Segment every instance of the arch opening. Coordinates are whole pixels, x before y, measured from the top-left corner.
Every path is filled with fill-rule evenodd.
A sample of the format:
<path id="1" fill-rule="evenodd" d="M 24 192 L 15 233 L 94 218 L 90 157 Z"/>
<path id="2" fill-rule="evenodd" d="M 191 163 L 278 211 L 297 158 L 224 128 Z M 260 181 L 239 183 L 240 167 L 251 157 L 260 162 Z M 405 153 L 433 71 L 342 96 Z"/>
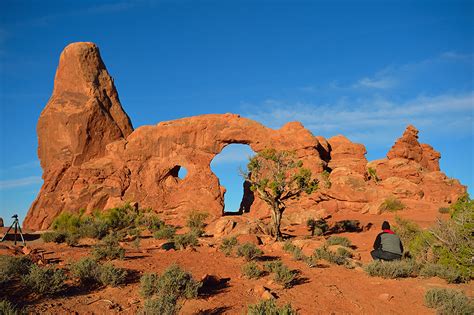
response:
<path id="1" fill-rule="evenodd" d="M 249 183 L 245 181 L 241 175 L 240 170 L 245 170 L 248 162 L 248 157 L 255 155 L 255 153 L 247 144 L 229 144 L 211 161 L 211 169 L 216 176 L 218 177 L 220 185 L 226 188 L 226 191 L 224 195 L 224 214 L 241 214 L 245 212 L 249 212 L 255 198 L 253 193 L 250 189 Z"/>
<path id="2" fill-rule="evenodd" d="M 175 165 L 169 172 L 169 175 L 175 178 L 184 179 L 186 176 L 188 172 L 187 169 L 179 165 Z"/>

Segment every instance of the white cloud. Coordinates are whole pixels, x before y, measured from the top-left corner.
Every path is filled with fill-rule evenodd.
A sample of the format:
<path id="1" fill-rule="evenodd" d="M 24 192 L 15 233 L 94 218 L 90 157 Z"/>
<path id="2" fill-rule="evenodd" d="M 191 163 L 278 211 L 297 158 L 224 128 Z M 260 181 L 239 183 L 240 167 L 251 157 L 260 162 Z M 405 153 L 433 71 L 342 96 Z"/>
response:
<path id="1" fill-rule="evenodd" d="M 247 163 L 249 157 L 255 154 L 250 147 L 246 145 L 236 144 L 231 144 L 223 149 L 212 161 L 212 165 L 230 164 L 241 163 Z"/>
<path id="2" fill-rule="evenodd" d="M 390 88 L 394 86 L 396 82 L 393 78 L 386 77 L 378 78 L 371 78 L 365 77 L 358 81 L 354 86 L 356 88 L 364 87 L 365 88 L 385 89 Z"/>
<path id="3" fill-rule="evenodd" d="M 41 177 L 37 176 L 28 176 L 30 177 L 26 177 L 17 179 L 4 180 L 0 180 L 0 190 L 4 190 L 12 188 L 28 186 L 30 185 L 43 183 Z"/>
<path id="4" fill-rule="evenodd" d="M 279 128 L 289 121 L 299 121 L 316 135 L 330 136 L 342 133 L 355 141 L 362 141 L 369 137 L 373 140 L 387 141 L 387 136 L 393 136 L 393 130 L 398 130 L 408 124 L 412 124 L 423 130 L 432 130 L 436 132 L 447 132 L 456 131 L 456 133 L 472 134 L 473 130 L 474 92 L 459 94 L 446 94 L 434 96 L 419 96 L 407 101 L 400 102 L 380 97 L 362 98 L 351 100 L 341 99 L 333 104 L 289 103 L 273 101 L 272 106 L 262 105 L 259 111 L 242 115 L 258 121 L 271 128 Z"/>

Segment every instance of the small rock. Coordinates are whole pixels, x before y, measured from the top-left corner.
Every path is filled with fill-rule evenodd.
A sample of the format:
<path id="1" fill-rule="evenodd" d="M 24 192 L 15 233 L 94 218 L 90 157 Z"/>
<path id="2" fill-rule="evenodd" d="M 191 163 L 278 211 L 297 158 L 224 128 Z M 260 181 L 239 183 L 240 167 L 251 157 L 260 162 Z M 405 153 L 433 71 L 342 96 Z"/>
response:
<path id="1" fill-rule="evenodd" d="M 260 296 L 266 291 L 268 290 L 264 287 L 265 286 L 259 285 L 257 284 L 254 288 L 253 290 L 256 295 Z"/>

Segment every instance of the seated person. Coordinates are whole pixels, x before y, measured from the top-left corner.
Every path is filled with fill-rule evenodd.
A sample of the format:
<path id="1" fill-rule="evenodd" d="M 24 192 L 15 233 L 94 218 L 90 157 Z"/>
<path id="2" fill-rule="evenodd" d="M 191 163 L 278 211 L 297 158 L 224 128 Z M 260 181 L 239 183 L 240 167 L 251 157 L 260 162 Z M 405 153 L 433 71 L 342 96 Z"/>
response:
<path id="1" fill-rule="evenodd" d="M 394 232 L 390 230 L 390 225 L 388 221 L 384 221 L 382 225 L 382 232 L 378 234 L 375 241 L 373 246 L 374 250 L 371 251 L 371 255 L 374 260 L 383 260 L 388 261 L 401 259 L 403 252 L 403 248 L 402 243 L 399 237 Z"/>

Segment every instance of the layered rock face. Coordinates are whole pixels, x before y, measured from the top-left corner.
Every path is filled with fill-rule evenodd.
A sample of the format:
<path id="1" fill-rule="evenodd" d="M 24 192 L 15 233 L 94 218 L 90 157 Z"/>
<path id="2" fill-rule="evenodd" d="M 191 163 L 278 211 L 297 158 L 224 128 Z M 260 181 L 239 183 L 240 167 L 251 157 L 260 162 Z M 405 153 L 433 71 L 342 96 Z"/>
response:
<path id="1" fill-rule="evenodd" d="M 332 212 L 344 209 L 365 211 L 384 198 L 393 195 L 401 198 L 424 199 L 441 204 L 453 201 L 466 190 L 458 181 L 449 179 L 439 171 L 439 154 L 428 145 L 418 143 L 416 129 L 410 125 L 384 159 L 367 163 L 365 156 L 366 150 L 363 145 L 353 143 L 342 135 L 327 139 L 314 135 L 297 122 L 288 123 L 279 130 L 272 130 L 254 121 L 232 114 L 198 116 L 160 123 L 154 126 L 143 126 L 134 130 L 128 116 L 123 110 L 112 80 L 101 59 L 98 48 L 93 43 L 75 43 L 66 47 L 61 55 L 52 96 L 40 116 L 37 129 L 39 142 L 38 153 L 43 171 L 44 183 L 24 222 L 25 227 L 36 230 L 48 228 L 58 214 L 65 211 L 78 212 L 82 209 L 89 211 L 117 206 L 129 201 L 138 202 L 141 207 L 150 207 L 167 218 L 181 217 L 193 210 L 208 211 L 213 219 L 223 215 L 225 189 L 210 169 L 211 160 L 226 146 L 233 143 L 247 144 L 256 152 L 269 148 L 295 151 L 297 156 L 321 180 L 320 191 L 309 196 L 304 196 L 288 205 L 289 218 L 301 219 L 318 211 Z M 261 217 L 268 214 L 267 206 L 256 198 L 251 198 L 248 188 L 244 197 L 247 210 L 244 216 Z M 367 166 L 374 168 L 380 181 L 376 182 L 367 175 Z M 182 166 L 189 172 L 183 180 L 177 176 Z"/>

